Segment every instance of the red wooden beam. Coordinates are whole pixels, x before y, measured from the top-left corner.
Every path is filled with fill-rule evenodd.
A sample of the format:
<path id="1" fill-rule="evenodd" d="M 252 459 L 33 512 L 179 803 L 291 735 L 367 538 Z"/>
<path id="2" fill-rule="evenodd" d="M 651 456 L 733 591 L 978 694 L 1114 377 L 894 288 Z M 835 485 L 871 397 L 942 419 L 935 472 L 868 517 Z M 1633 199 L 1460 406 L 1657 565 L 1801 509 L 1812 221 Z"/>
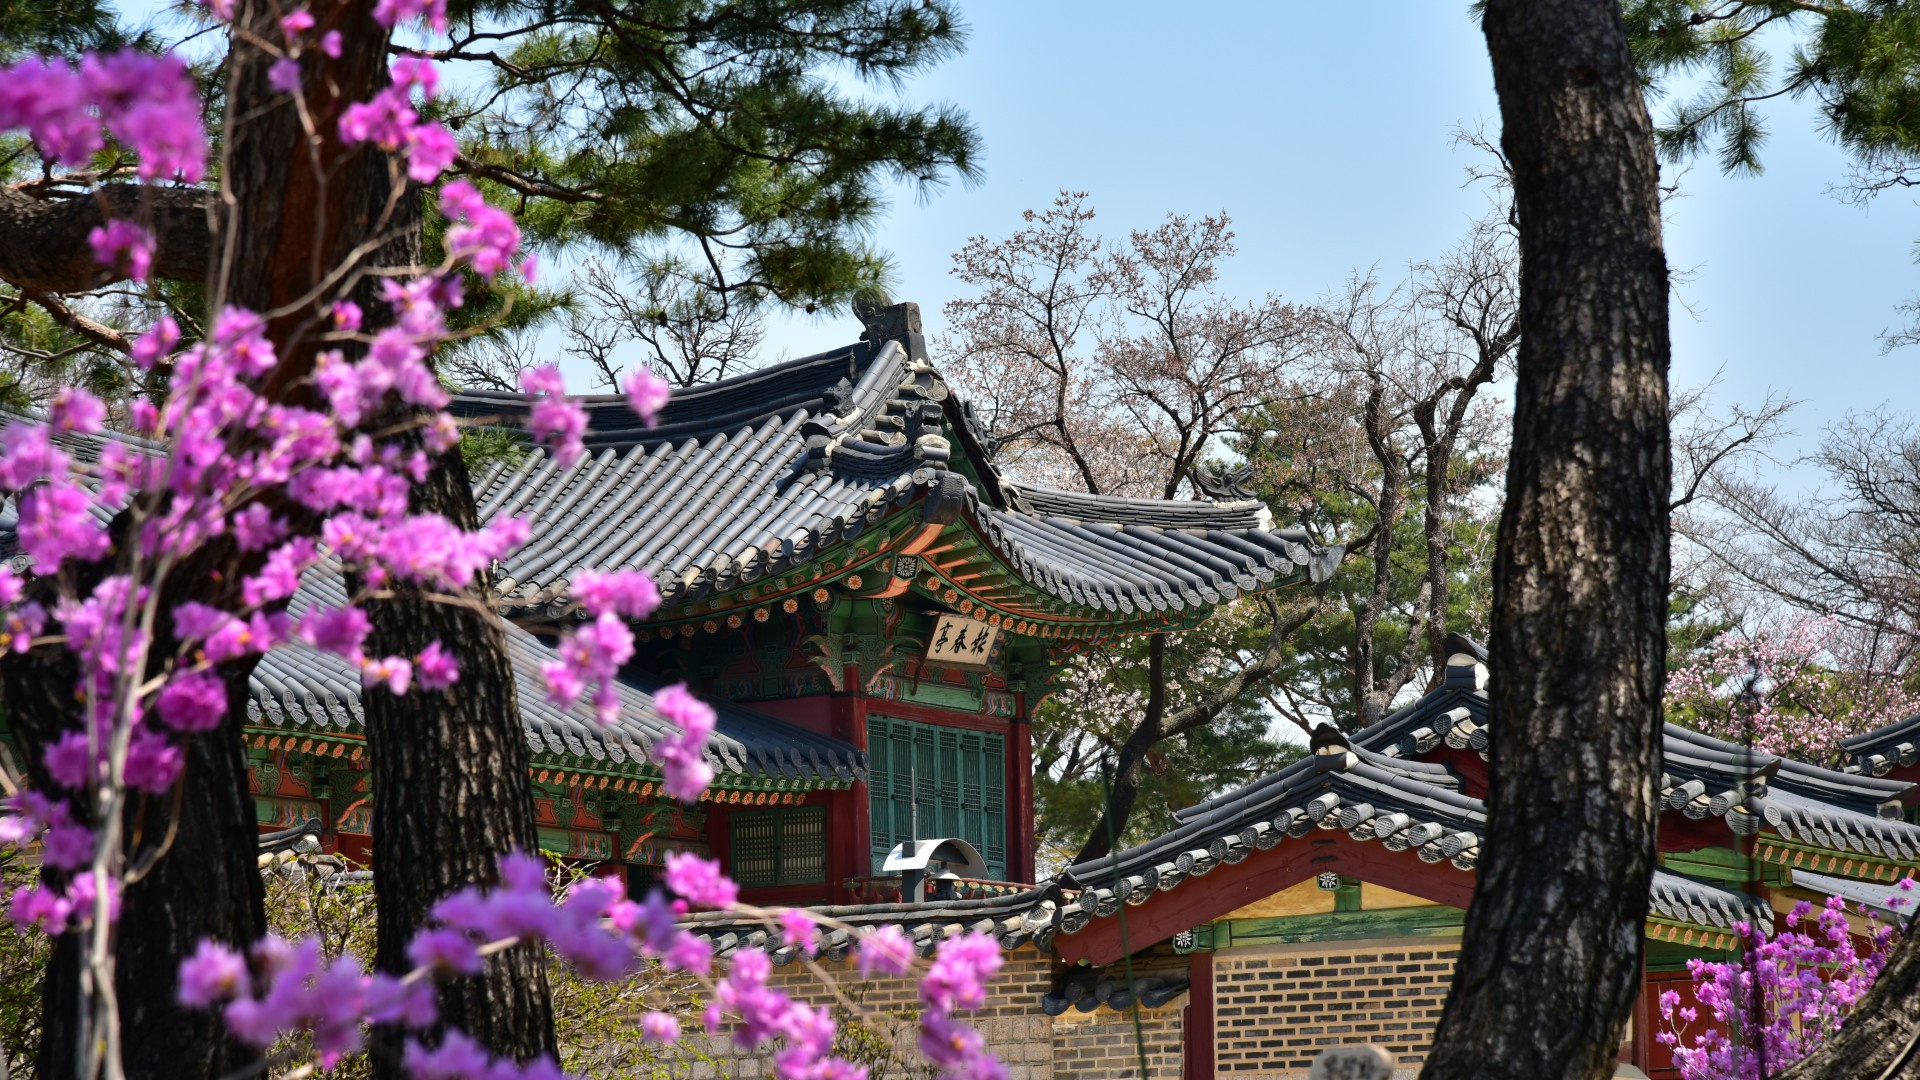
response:
<path id="1" fill-rule="evenodd" d="M 1033 882 L 1035 877 L 1036 840 L 1033 816 L 1034 798 L 1031 724 L 1028 716 L 1024 690 L 1015 693 L 1015 719 L 1008 728 L 1003 790 L 1007 801 L 1007 875 L 1012 881 Z"/>
<path id="2" fill-rule="evenodd" d="M 1317 831 L 1302 838 L 1289 838 L 1268 852 L 1255 851 L 1237 865 L 1221 865 L 1202 878 L 1191 878 L 1169 891 L 1155 893 L 1140 906 L 1123 906 L 1123 914 L 1095 919 L 1084 931 L 1057 936 L 1054 947 L 1066 961 L 1105 964 L 1158 943 L 1322 873 L 1336 873 L 1464 910 L 1471 901 L 1476 875 L 1456 869 L 1448 862 L 1425 864 L 1413 850 L 1390 852 L 1378 841 L 1355 841 L 1342 831 Z"/>
<path id="3" fill-rule="evenodd" d="M 1183 1067 L 1181 1075 L 1184 1080 L 1210 1080 L 1215 1074 L 1216 1043 L 1213 954 L 1209 952 L 1196 952 L 1189 955 L 1189 1000 L 1183 1019 Z"/>

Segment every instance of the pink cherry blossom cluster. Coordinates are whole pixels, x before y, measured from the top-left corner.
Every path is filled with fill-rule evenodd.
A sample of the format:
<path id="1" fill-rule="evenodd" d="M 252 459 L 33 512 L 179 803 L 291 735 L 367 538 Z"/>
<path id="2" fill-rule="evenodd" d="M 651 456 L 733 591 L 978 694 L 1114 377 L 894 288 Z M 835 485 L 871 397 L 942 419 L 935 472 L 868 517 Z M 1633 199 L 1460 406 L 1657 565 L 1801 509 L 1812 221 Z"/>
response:
<path id="1" fill-rule="evenodd" d="M 1920 695 L 1909 693 L 1894 674 L 1877 668 L 1868 650 L 1855 648 L 1851 634 L 1835 619 L 1806 617 L 1754 632 L 1735 630 L 1723 634 L 1668 677 L 1666 697 L 1670 719 L 1728 739 L 1749 743 L 1763 751 L 1833 765 L 1841 763 L 1840 740 L 1920 713 Z"/>
<path id="2" fill-rule="evenodd" d="M 1765 1080 L 1805 1057 L 1844 1026 L 1846 1019 L 1884 969 L 1896 931 L 1880 924 L 1875 912 L 1862 908 L 1869 927 L 1866 956 L 1856 948 L 1844 900 L 1832 896 L 1809 927 L 1813 904 L 1802 900 L 1787 914 L 1785 932 L 1769 937 L 1764 929 L 1744 922 L 1737 925 L 1744 955 L 1736 962 L 1689 961 L 1695 1000 L 1712 1014 L 1712 1025 L 1687 1039 L 1687 1029 L 1701 1019 L 1699 1006 L 1682 1006 L 1679 991 L 1663 992 L 1658 1003 L 1667 1028 L 1654 1037 L 1670 1048 L 1684 1080 Z M 1915 881 L 1904 878 L 1884 905 L 1899 913 L 1912 906 Z"/>

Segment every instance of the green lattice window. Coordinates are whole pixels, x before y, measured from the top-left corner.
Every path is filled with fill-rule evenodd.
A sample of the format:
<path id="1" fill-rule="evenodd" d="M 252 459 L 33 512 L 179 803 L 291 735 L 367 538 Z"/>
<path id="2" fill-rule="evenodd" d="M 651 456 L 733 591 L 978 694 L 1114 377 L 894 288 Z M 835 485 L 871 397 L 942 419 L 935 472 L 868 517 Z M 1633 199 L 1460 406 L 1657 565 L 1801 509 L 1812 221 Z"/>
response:
<path id="1" fill-rule="evenodd" d="M 730 821 L 730 853 L 732 878 L 743 888 L 820 884 L 826 880 L 826 849 L 825 810 L 821 806 L 735 812 Z"/>
<path id="2" fill-rule="evenodd" d="M 892 847 L 906 840 L 951 837 L 963 838 L 978 848 L 995 879 L 1006 878 L 1005 744 L 1003 735 L 929 725 L 875 716 L 868 721 L 872 863 L 876 874 Z"/>

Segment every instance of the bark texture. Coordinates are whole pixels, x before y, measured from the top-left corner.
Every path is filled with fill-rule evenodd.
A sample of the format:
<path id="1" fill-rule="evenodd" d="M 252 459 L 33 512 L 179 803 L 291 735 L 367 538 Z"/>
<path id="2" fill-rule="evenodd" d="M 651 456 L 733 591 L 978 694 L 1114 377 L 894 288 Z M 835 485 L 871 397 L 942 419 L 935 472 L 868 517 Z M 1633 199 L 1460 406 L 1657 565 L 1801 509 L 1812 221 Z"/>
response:
<path id="1" fill-rule="evenodd" d="M 1667 277 L 1661 243 L 1652 129 L 1616 2 L 1609 0 L 1491 0 L 1483 15 L 1513 175 L 1521 248 L 1521 332 L 1512 453 L 1495 565 L 1491 642 L 1493 743 L 1487 840 L 1455 982 L 1424 1073 L 1425 1078 L 1609 1077 L 1638 984 L 1654 844 L 1668 578 Z"/>
<path id="2" fill-rule="evenodd" d="M 152 270 L 158 277 L 199 282 L 207 277 L 212 251 L 209 212 L 213 199 L 202 189 L 110 184 L 84 197 L 39 198 L 0 184 L 0 272 L 0 280 L 30 292 L 78 293 L 110 284 L 121 276 L 95 259 L 87 240 L 89 232 L 109 219 L 132 219 L 147 222 L 156 242 Z"/>
<path id="3" fill-rule="evenodd" d="M 434 903 L 465 885 L 494 879 L 502 854 L 537 851 L 527 746 L 504 635 L 483 587 L 471 587 L 455 603 L 410 589 L 364 604 L 374 627 L 367 644 L 368 654 L 414 656 L 436 639 L 459 660 L 460 678 L 447 692 L 414 691 L 403 698 L 376 687 L 363 695 L 373 779 L 373 868 L 379 916 L 375 966 L 393 973 L 411 969 L 405 946 Z M 440 993 L 441 1017 L 496 1053 L 524 1061 L 555 1049 L 548 979 L 542 956 L 535 947 L 520 947 L 493 957 L 481 977 L 444 982 Z M 437 512 L 471 529 L 477 517 L 469 477 L 458 451 L 445 456 L 412 495 L 416 511 Z M 376 1076 L 400 1078 L 401 1041 L 393 1031 L 376 1031 L 372 1045 Z"/>
<path id="4" fill-rule="evenodd" d="M 249 1049 L 228 1039 L 215 1013 L 182 1010 L 174 1001 L 175 971 L 202 936 L 233 942 L 253 941 L 265 932 L 262 891 L 254 854 L 254 815 L 237 724 L 188 742 L 179 803 L 169 798 L 135 797 L 124 824 L 129 865 L 137 868 L 151 860 L 151 870 L 127 886 L 117 930 L 116 977 L 126 1074 L 129 1078 L 220 1077 L 249 1064 L 255 1057 Z M 40 750 L 75 723 L 73 691 L 80 673 L 72 653 L 44 649 L 0 660 L 0 684 L 31 781 L 43 790 L 56 790 L 41 764 Z M 43 1027 L 35 1074 L 44 1078 L 68 1078 L 78 1074 L 77 1044 L 81 1034 L 79 975 L 84 961 L 82 936 L 70 934 L 57 938 L 42 991 Z M 230 714 L 244 716 L 249 663 L 222 670 L 229 684 Z M 171 651 L 171 641 L 161 641 L 159 651 Z"/>
<path id="5" fill-rule="evenodd" d="M 320 7 L 321 30 L 341 29 L 349 42 L 341 61 L 308 80 L 316 137 L 309 137 L 292 106 L 267 85 L 268 57 L 236 35 L 229 62 L 225 176 L 230 198 L 221 202 L 209 228 L 206 192 L 151 191 L 161 245 L 158 272 L 186 280 L 206 280 L 213 262 L 223 270 L 208 292 L 213 301 L 280 313 L 271 328 L 281 362 L 262 391 L 278 401 L 297 397 L 316 350 L 307 328 L 317 308 L 305 302 L 325 274 L 372 233 L 391 188 L 386 160 L 337 143 L 337 119 L 346 102 L 368 98 L 386 81 L 386 32 L 371 19 L 372 0 Z M 137 798 L 128 814 L 128 860 L 136 869 L 164 850 L 128 889 L 115 933 L 115 985 L 120 1007 L 126 1076 L 138 1080 L 225 1076 L 254 1059 L 210 1013 L 184 1010 L 174 1001 L 178 965 L 204 936 L 241 945 L 265 932 L 261 882 L 255 863 L 256 816 L 247 786 L 242 735 L 250 664 L 225 668 L 231 704 L 225 725 L 190 740 L 178 802 Z M 92 258 L 84 237 L 102 208 L 115 213 L 130 195 L 111 188 L 96 201 L 47 203 L 29 213 L 15 191 L 0 200 L 0 225 L 37 225 L 39 252 L 0 243 L 0 277 L 15 271 L 43 286 L 92 287 L 105 268 L 84 267 L 83 279 L 61 280 Z M 46 649 L 0 662 L 10 719 L 21 734 L 22 756 L 36 768 L 46 742 L 79 723 L 71 691 L 78 671 L 70 654 Z M 80 947 L 71 934 L 58 942 L 45 985 L 43 1041 L 36 1068 L 43 1078 L 75 1074 Z M 217 542 L 176 573 L 163 591 L 163 610 L 187 600 L 231 604 L 222 592 L 252 570 Z M 265 40 L 277 37 L 276 6 L 262 2 L 243 6 L 239 21 Z M 105 568 L 90 567 L 78 575 L 96 580 Z M 154 655 L 173 651 L 163 634 Z"/>

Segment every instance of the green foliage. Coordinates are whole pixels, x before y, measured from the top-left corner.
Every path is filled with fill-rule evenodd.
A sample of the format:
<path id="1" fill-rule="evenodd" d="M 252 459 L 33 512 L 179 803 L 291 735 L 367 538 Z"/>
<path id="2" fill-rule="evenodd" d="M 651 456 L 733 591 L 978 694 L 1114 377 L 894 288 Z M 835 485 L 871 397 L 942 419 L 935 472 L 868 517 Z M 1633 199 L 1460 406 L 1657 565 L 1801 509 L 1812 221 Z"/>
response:
<path id="1" fill-rule="evenodd" d="M 1723 170 L 1758 173 L 1767 130 L 1760 110 L 1765 102 L 1783 96 L 1816 95 L 1825 131 L 1867 167 L 1894 166 L 1920 153 L 1920 6 L 1904 0 L 1873 0 L 1813 4 L 1787 0 L 1628 0 L 1623 8 L 1636 61 L 1654 98 L 1664 98 L 1675 79 L 1698 79 L 1699 90 L 1673 103 L 1656 133 L 1661 149 L 1670 160 L 1686 160 L 1714 147 Z M 1778 65 L 1770 45 L 1786 53 Z"/>
<path id="2" fill-rule="evenodd" d="M 1288 641 L 1289 659 L 1272 679 L 1274 708 L 1302 728 L 1324 719 L 1350 732 L 1365 725 L 1364 693 L 1401 672 L 1427 572 L 1424 473 L 1413 469 L 1401 487 L 1402 512 L 1384 541 L 1378 537 L 1380 468 L 1372 457 L 1330 454 L 1328 446 L 1360 441 L 1358 412 L 1339 400 L 1276 401 L 1249 414 L 1236 446 L 1254 467 L 1255 491 L 1271 506 L 1293 508 L 1312 532 L 1367 546 L 1341 563 L 1328 587 L 1331 600 L 1327 612 L 1296 631 Z M 1491 561 L 1500 507 L 1490 488 L 1505 460 L 1502 449 L 1465 433 L 1454 458 L 1445 526 L 1450 554 L 1447 628 L 1483 638 L 1492 597 Z M 1354 670 L 1362 624 L 1360 614 L 1379 587 L 1371 547 L 1383 542 L 1389 546 L 1389 573 L 1377 619 L 1370 626 L 1372 665 L 1363 688 Z M 1424 666 L 1428 655 L 1418 641 L 1410 648 L 1414 666 Z"/>
<path id="3" fill-rule="evenodd" d="M 1038 847 L 1043 863 L 1061 863 L 1074 855 L 1105 807 L 1113 751 L 1126 739 L 1149 693 L 1148 638 L 1120 638 L 1067 673 L 1069 688 L 1043 702 L 1033 717 L 1036 768 L 1034 801 Z M 1244 694 L 1209 723 L 1162 741 L 1149 753 L 1136 807 L 1118 841 L 1117 850 L 1173 828 L 1172 812 L 1272 772 L 1300 755 L 1302 748 L 1274 738 L 1272 717 L 1259 695 Z M 1187 691 L 1203 691 L 1239 664 L 1238 658 L 1264 649 L 1268 626 L 1251 600 L 1220 612 L 1194 631 L 1170 636 L 1167 663 L 1172 700 L 1177 706 Z"/>
<path id="4" fill-rule="evenodd" d="M 848 982 L 840 987 L 845 1000 L 836 1000 L 832 1006 L 836 1029 L 832 1055 L 866 1069 L 869 1080 L 935 1080 L 938 1071 L 923 1061 L 902 1052 L 902 1048 L 913 1045 L 919 1017 L 915 1009 L 904 1005 L 883 1009 L 867 1002 L 874 985 L 868 982 Z"/>
<path id="5" fill-rule="evenodd" d="M 0 1075 L 27 1076 L 38 1043 L 41 1019 L 41 984 L 50 953 L 49 939 L 43 934 L 21 932 L 11 927 L 0 934 Z M 38 869 L 26 863 L 17 850 L 0 852 L 0 893 L 10 894 L 16 889 L 33 883 L 38 877 Z"/>
<path id="6" fill-rule="evenodd" d="M 476 174 L 516 194 L 518 219 L 536 246 L 589 245 L 626 261 L 689 277 L 715 293 L 753 304 L 768 298 L 797 306 L 837 305 L 885 278 L 885 260 L 864 238 L 884 207 L 884 180 L 930 188 L 952 176 L 973 177 L 979 137 L 961 114 L 949 106 L 916 107 L 890 103 L 856 84 L 892 88 L 959 50 L 964 32 L 943 0 L 897 3 L 878 0 L 667 0 L 616 6 L 589 0 L 471 0 L 454 4 L 451 58 L 488 63 L 491 83 L 444 106 Z"/>
<path id="7" fill-rule="evenodd" d="M 496 464 L 516 465 L 529 454 L 529 446 L 524 436 L 515 430 L 493 426 L 467 427 L 461 434 L 460 450 L 470 475 L 477 480 Z"/>
<path id="8" fill-rule="evenodd" d="M 111 49 L 142 40 L 136 35 L 130 36 L 116 21 L 115 6 L 102 0 L 8 0 L 0 5 L 0 63 L 10 63 L 28 55 L 49 54 L 74 57 L 87 50 Z"/>

